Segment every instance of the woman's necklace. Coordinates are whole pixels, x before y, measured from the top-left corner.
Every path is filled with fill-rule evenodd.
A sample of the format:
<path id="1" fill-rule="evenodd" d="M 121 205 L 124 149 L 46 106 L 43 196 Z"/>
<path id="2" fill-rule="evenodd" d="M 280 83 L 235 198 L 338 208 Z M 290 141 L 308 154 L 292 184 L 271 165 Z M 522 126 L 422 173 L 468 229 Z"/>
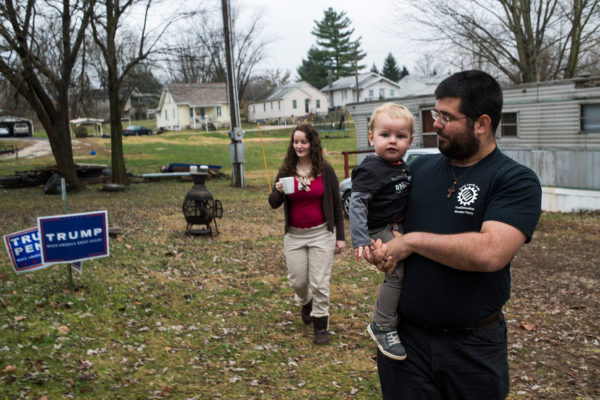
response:
<path id="1" fill-rule="evenodd" d="M 298 179 L 299 184 L 297 189 L 301 190 L 310 191 L 310 178 L 312 171 L 312 164 L 308 164 L 308 168 L 302 168 L 298 163 L 296 167 L 296 172 Z"/>
<path id="2" fill-rule="evenodd" d="M 468 168 L 461 174 L 457 177 L 456 176 L 453 169 L 451 163 L 449 166 L 452 174 L 453 178 L 452 186 L 447 189 L 447 198 L 450 199 L 452 195 L 456 190 L 456 187 L 460 178 L 462 178 L 473 166 L 473 165 Z"/>

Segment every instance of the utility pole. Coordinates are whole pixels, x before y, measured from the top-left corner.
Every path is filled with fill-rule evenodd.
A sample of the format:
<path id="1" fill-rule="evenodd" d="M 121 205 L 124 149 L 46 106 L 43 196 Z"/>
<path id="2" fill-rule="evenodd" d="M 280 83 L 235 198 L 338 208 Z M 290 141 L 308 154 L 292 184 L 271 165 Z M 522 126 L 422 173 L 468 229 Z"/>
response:
<path id="1" fill-rule="evenodd" d="M 231 30 L 231 14 L 228 0 L 222 0 L 223 25 L 224 29 L 225 47 L 226 52 L 228 100 L 230 112 L 230 125 L 231 129 L 229 133 L 230 141 L 230 160 L 232 163 L 232 175 L 233 185 L 237 187 L 244 187 L 244 174 L 243 170 L 244 156 L 244 147 L 242 140 L 244 133 L 242 128 L 239 107 L 239 102 L 236 78 L 234 70 L 233 51 L 233 47 Z"/>

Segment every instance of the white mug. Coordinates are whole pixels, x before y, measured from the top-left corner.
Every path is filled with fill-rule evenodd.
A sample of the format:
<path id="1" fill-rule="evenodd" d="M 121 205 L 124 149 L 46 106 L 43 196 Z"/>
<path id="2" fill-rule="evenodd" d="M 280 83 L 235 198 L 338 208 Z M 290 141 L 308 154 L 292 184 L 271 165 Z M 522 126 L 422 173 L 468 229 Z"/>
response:
<path id="1" fill-rule="evenodd" d="M 280 180 L 283 186 L 282 186 L 284 193 L 289 194 L 293 194 L 294 192 L 294 177 L 284 177 L 280 179 Z"/>

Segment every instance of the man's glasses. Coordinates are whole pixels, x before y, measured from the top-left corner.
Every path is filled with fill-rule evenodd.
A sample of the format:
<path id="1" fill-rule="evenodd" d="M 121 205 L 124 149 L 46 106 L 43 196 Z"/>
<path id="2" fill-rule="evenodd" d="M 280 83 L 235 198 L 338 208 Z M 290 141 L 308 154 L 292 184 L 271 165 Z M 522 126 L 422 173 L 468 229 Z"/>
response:
<path id="1" fill-rule="evenodd" d="M 430 109 L 431 115 L 434 121 L 438 119 L 439 118 L 442 124 L 445 126 L 449 125 L 450 122 L 456 120 L 461 119 L 468 118 L 468 116 L 457 117 L 450 114 L 443 113 L 439 112 L 436 110 L 432 109 L 431 111 Z"/>

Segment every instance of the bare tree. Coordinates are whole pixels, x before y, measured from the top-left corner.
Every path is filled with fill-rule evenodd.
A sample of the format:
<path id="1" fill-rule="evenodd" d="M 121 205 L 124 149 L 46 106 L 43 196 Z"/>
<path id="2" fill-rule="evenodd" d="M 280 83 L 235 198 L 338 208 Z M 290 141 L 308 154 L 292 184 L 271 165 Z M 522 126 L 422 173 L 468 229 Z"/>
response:
<path id="1" fill-rule="evenodd" d="M 413 75 L 425 77 L 429 76 L 444 75 L 448 72 L 445 68 L 447 67 L 446 63 L 442 62 L 435 54 L 426 52 L 420 56 L 415 64 L 415 69 Z"/>
<path id="2" fill-rule="evenodd" d="M 223 43 L 223 30 L 219 14 L 221 10 L 215 9 L 198 13 L 192 26 L 189 31 L 182 32 L 179 36 L 178 45 L 171 49 L 168 63 L 170 79 L 181 82 L 226 82 L 226 74 L 225 51 Z M 267 42 L 259 39 L 262 28 L 262 22 L 260 14 L 255 14 L 245 26 L 241 24 L 239 16 L 239 9 L 234 9 L 233 43 L 236 80 L 238 84 L 238 94 L 241 100 L 247 87 L 255 67 L 264 57 L 264 50 Z"/>
<path id="3" fill-rule="evenodd" d="M 472 65 L 483 65 L 493 68 L 515 83 L 575 77 L 586 66 L 584 62 L 588 54 L 600 45 L 600 0 L 482 0 L 474 1 L 452 0 L 424 0 L 411 2 L 414 12 L 410 13 L 411 18 L 432 29 L 432 35 L 427 40 L 449 43 L 454 45 L 437 54 L 458 65 L 457 60 L 464 64 L 466 54 Z M 399 7 L 395 10 L 406 17 L 405 12 Z"/>
<path id="4" fill-rule="evenodd" d="M 246 89 L 246 92 L 243 100 L 248 101 L 254 101 L 261 98 L 265 95 L 272 89 L 276 87 L 288 84 L 291 78 L 291 73 L 287 70 L 274 69 L 272 70 L 267 70 L 259 74 L 253 76 Z"/>
<path id="5" fill-rule="evenodd" d="M 69 124 L 69 90 L 79 53 L 92 12 L 93 0 L 32 1 L 4 0 L 0 5 L 0 72 L 29 104 L 39 119 L 47 134 L 58 171 L 65 179 L 72 189 L 79 190 L 84 188 L 77 175 L 73 157 Z"/>
<path id="6" fill-rule="evenodd" d="M 127 185 L 128 181 L 123 150 L 121 117 L 123 108 L 133 88 L 125 87 L 128 75 L 135 67 L 147 59 L 150 55 L 159 50 L 157 45 L 170 23 L 185 17 L 185 13 L 165 17 L 157 26 L 150 28 L 149 15 L 153 4 L 152 0 L 98 0 L 99 8 L 92 21 L 93 38 L 100 51 L 106 67 L 105 82 L 110 104 L 111 153 L 112 181 Z M 134 12 L 140 10 L 143 16 L 134 18 L 136 26 L 141 27 L 136 31 L 131 27 L 127 28 L 126 21 L 128 16 L 132 16 Z"/>

